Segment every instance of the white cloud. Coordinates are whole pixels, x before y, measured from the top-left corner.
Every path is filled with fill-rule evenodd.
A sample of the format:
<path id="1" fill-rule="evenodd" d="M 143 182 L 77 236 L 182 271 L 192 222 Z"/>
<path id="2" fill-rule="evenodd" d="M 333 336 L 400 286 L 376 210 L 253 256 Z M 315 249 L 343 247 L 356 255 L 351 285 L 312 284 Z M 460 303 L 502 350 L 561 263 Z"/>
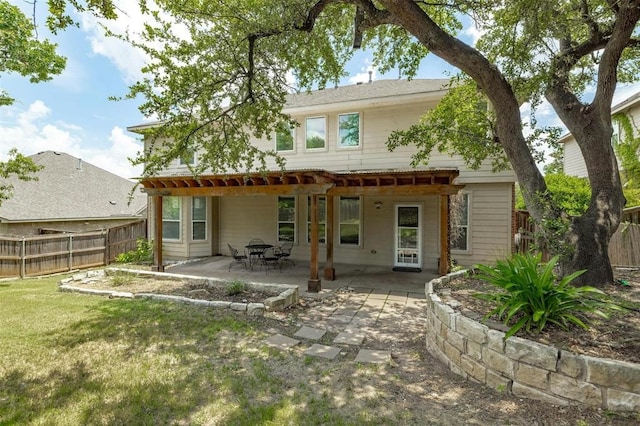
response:
<path id="1" fill-rule="evenodd" d="M 119 17 L 114 20 L 99 19 L 87 12 L 81 16 L 82 29 L 87 32 L 93 53 L 105 57 L 111 61 L 123 75 L 124 82 L 131 84 L 142 77 L 141 69 L 145 64 L 147 58 L 143 51 L 125 42 L 115 38 L 106 36 L 104 27 L 117 34 L 124 34 L 128 33 L 134 36 L 142 32 L 145 18 L 140 11 L 137 2 L 125 1 L 115 1 L 119 11 Z"/>
<path id="2" fill-rule="evenodd" d="M 84 160 L 94 165 L 126 178 L 135 177 L 141 175 L 141 168 L 132 166 L 127 158 L 135 156 L 142 146 L 136 139 L 125 134 L 124 130 L 118 127 L 114 127 L 107 139 L 112 143 L 108 149 L 83 148 L 84 130 L 75 124 L 60 122 L 52 122 L 48 119 L 53 111 L 40 100 L 33 102 L 25 111 L 19 111 L 14 107 L 5 107 L 0 110 L 0 160 L 6 160 L 8 151 L 15 146 L 23 155 L 32 155 L 46 150 L 64 152 Z"/>

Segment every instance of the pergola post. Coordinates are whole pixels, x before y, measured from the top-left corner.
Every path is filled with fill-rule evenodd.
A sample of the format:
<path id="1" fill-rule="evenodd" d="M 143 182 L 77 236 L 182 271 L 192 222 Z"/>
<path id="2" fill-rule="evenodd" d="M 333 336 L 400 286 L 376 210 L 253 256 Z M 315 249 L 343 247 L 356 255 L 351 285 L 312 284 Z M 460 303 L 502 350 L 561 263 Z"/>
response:
<path id="1" fill-rule="evenodd" d="M 311 194 L 311 218 L 310 231 L 311 246 L 310 269 L 310 277 L 308 281 L 308 292 L 318 293 L 321 289 L 321 281 L 318 273 L 319 269 L 318 260 L 319 245 L 318 232 L 318 194 Z"/>
<path id="2" fill-rule="evenodd" d="M 324 271 L 324 278 L 329 281 L 335 280 L 335 270 L 333 260 L 333 249 L 334 245 L 333 240 L 334 206 L 334 197 L 327 194 L 325 201 L 326 208 L 325 227 L 326 257 L 326 261 Z"/>
<path id="3" fill-rule="evenodd" d="M 449 195 L 441 195 L 440 198 L 440 259 L 438 267 L 438 272 L 440 276 L 446 275 L 449 271 L 450 259 L 450 251 L 449 240 L 450 236 L 449 205 Z"/>
<path id="4" fill-rule="evenodd" d="M 152 271 L 160 272 L 164 272 L 162 247 L 163 237 L 163 223 L 162 219 L 163 215 L 163 196 L 154 196 L 155 206 L 155 216 L 154 225 L 155 229 L 154 244 L 154 263 L 152 266 Z"/>

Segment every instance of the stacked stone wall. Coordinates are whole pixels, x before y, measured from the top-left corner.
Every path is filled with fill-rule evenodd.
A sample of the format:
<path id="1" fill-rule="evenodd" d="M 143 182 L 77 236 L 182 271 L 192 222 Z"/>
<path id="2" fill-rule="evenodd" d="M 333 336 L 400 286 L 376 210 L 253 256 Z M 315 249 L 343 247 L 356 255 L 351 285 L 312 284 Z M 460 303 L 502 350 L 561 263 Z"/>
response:
<path id="1" fill-rule="evenodd" d="M 435 289 L 441 284 L 463 273 L 458 272 L 433 280 L 426 284 L 427 310 L 427 324 L 426 343 L 428 351 L 446 364 L 451 371 L 468 379 L 482 383 L 491 388 L 510 393 L 515 396 L 540 400 L 559 405 L 581 404 L 616 411 L 631 411 L 640 412 L 640 364 L 581 355 L 513 336 L 505 340 L 505 333 L 462 315 L 439 297 Z"/>

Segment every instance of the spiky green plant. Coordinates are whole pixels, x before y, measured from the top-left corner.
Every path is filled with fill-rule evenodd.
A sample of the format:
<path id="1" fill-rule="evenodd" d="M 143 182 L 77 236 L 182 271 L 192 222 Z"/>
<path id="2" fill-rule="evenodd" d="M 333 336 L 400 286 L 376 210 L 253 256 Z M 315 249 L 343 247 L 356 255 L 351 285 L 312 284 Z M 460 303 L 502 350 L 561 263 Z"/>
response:
<path id="1" fill-rule="evenodd" d="M 511 328 L 505 333 L 505 339 L 513 335 L 524 327 L 528 333 L 533 329 L 540 333 L 548 324 L 555 324 L 566 331 L 572 323 L 588 330 L 587 324 L 575 314 L 580 312 L 591 313 L 606 319 L 609 315 L 606 311 L 623 309 L 606 300 L 606 294 L 600 290 L 590 286 L 575 287 L 570 284 L 572 280 L 584 273 L 584 269 L 558 279 L 553 272 L 560 256 L 556 256 L 546 263 L 541 263 L 541 255 L 517 254 L 505 260 L 497 261 L 495 266 L 477 265 L 476 268 L 480 271 L 479 278 L 503 290 L 499 292 L 483 293 L 475 295 L 480 299 L 492 302 L 495 306 L 483 319 L 495 316 Z"/>

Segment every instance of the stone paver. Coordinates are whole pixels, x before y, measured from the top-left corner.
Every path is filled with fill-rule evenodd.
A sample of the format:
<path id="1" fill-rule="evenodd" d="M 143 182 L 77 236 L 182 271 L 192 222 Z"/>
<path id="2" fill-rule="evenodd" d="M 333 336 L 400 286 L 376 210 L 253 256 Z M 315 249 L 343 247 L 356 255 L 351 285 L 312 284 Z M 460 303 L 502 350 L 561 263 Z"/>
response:
<path id="1" fill-rule="evenodd" d="M 333 314 L 333 315 L 337 315 L 348 316 L 352 317 L 358 312 L 359 308 L 351 307 L 344 307 L 336 310 Z"/>
<path id="2" fill-rule="evenodd" d="M 375 350 L 361 349 L 358 353 L 355 359 L 356 362 L 367 363 L 386 363 L 391 361 L 391 352 L 382 350 Z"/>
<path id="3" fill-rule="evenodd" d="M 318 344 L 314 344 L 304 352 L 306 355 L 320 357 L 328 359 L 333 359 L 340 353 L 340 349 L 335 347 Z"/>
<path id="4" fill-rule="evenodd" d="M 365 335 L 362 331 L 344 331 L 339 333 L 336 337 L 333 342 L 335 344 L 339 344 L 360 345 L 364 341 Z"/>
<path id="5" fill-rule="evenodd" d="M 322 338 L 326 334 L 326 330 L 322 329 L 314 328 L 306 326 L 302 326 L 293 336 L 310 340 L 318 340 Z"/>
<path id="6" fill-rule="evenodd" d="M 271 336 L 265 340 L 265 343 L 273 347 L 284 350 L 287 350 L 299 344 L 300 341 L 280 334 L 276 334 Z"/>

